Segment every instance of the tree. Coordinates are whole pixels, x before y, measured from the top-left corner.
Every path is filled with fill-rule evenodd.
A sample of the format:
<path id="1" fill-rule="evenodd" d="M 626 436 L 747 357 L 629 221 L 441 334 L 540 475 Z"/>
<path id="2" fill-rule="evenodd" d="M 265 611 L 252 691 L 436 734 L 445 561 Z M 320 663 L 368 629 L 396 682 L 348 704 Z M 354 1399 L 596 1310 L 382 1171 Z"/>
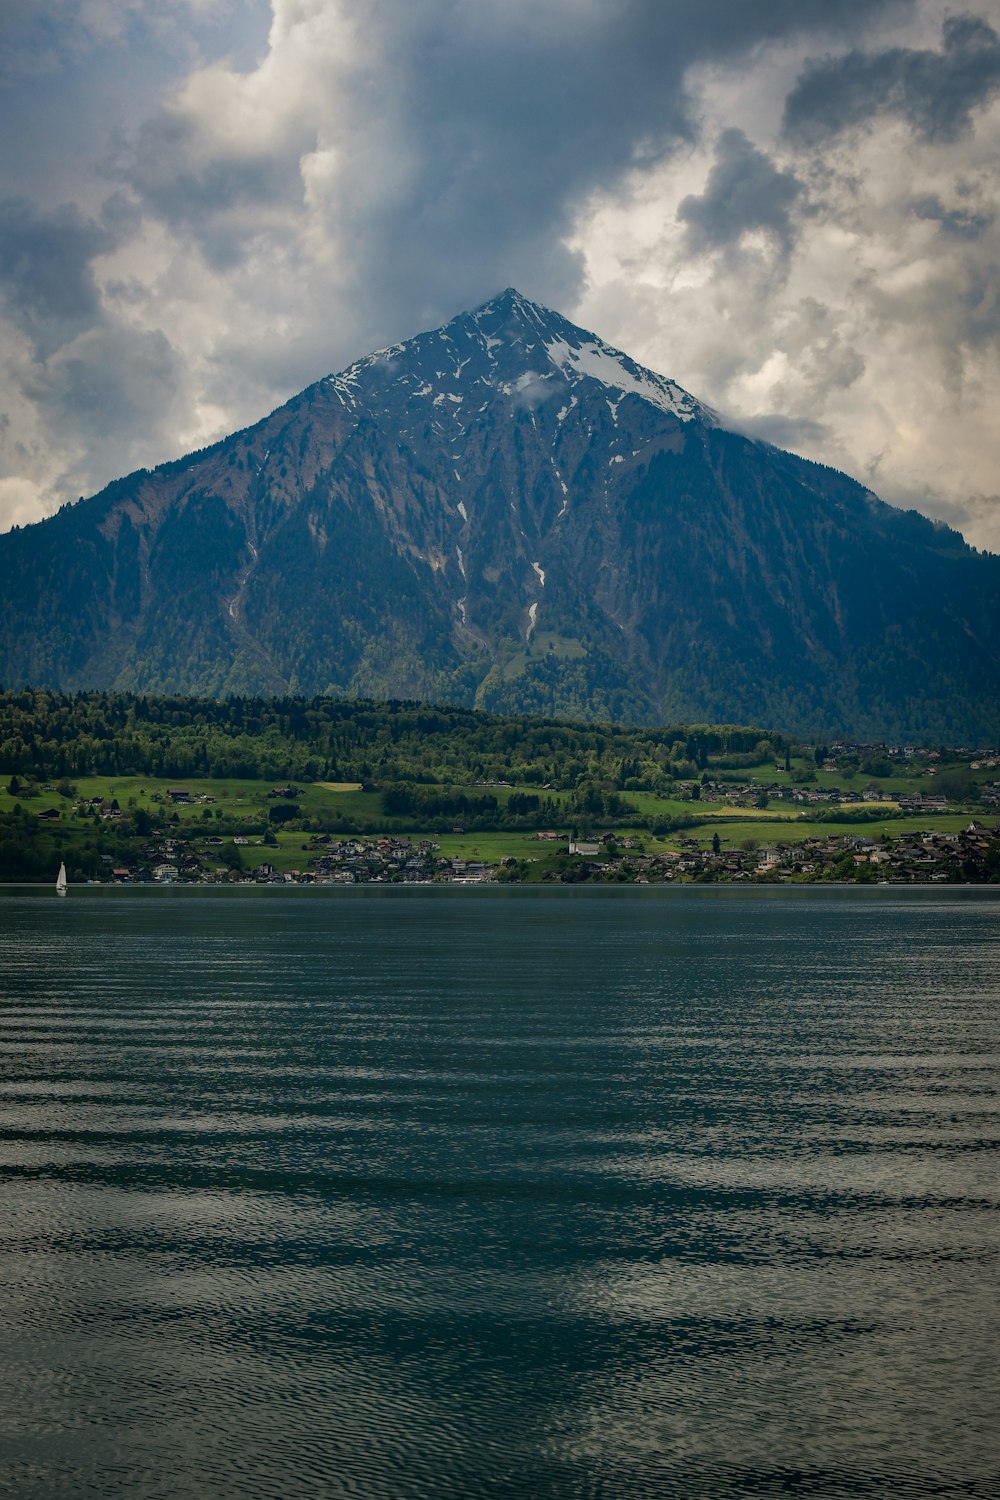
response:
<path id="1" fill-rule="evenodd" d="M 721 841 L 718 832 L 714 832 L 712 840 L 712 845 L 713 853 L 717 856 L 721 853 Z"/>
<path id="2" fill-rule="evenodd" d="M 765 809 L 769 804 L 769 796 L 766 791 L 761 790 L 754 799 L 754 806 L 759 809 Z"/>
<path id="3" fill-rule="evenodd" d="M 290 822 L 300 817 L 300 812 L 295 804 L 274 804 L 269 810 L 269 820 L 271 824 L 280 824 Z"/>
<path id="4" fill-rule="evenodd" d="M 978 796 L 978 788 L 970 770 L 966 767 L 955 767 L 940 771 L 934 777 L 933 788 L 934 792 L 944 796 L 950 801 L 964 801 L 975 800 Z"/>
<path id="5" fill-rule="evenodd" d="M 21 788 L 21 784 L 16 774 L 11 776 L 7 786 L 7 791 L 10 796 L 15 797 L 19 795 Z"/>
<path id="6" fill-rule="evenodd" d="M 244 861 L 240 848 L 230 842 L 222 847 L 219 857 L 224 865 L 231 870 L 240 871 L 244 869 Z"/>

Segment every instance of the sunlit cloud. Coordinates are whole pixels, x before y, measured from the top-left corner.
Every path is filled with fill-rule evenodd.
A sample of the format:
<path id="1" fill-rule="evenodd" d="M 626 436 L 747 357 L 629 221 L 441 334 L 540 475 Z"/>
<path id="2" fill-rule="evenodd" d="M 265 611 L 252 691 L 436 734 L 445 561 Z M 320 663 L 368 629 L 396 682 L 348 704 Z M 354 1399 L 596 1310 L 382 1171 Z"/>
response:
<path id="1" fill-rule="evenodd" d="M 776 0 L 754 7 L 737 0 L 553 0 L 484 6 L 477 0 L 274 0 L 273 6 L 197 0 L 79 2 L 8 7 L 4 75 L 16 146 L 2 171 L 0 254 L 0 525 L 22 524 L 132 468 L 170 458 L 257 418 L 308 383 L 374 347 L 437 324 L 510 284 L 574 317 L 683 384 L 752 433 L 849 470 L 891 500 L 944 516 L 979 542 L 1000 547 L 996 502 L 998 361 L 996 170 L 1000 140 L 1000 41 L 981 0 L 945 13 L 929 0 Z"/>

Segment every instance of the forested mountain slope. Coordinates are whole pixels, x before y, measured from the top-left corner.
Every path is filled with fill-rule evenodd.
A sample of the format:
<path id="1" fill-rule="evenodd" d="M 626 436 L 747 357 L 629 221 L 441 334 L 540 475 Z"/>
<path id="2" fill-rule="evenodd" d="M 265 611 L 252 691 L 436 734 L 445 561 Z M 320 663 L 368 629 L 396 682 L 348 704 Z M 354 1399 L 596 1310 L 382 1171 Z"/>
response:
<path id="1" fill-rule="evenodd" d="M 956 744 L 1000 739 L 1000 558 L 977 554 L 954 532 L 888 506 L 849 478 L 728 430 L 687 392 L 511 290 L 481 308 L 320 381 L 252 428 L 178 462 L 131 475 L 46 521 L 0 537 L 0 683 L 210 694 L 257 693 L 413 698 L 519 712 L 650 723 L 701 720 L 779 724 L 793 731 L 898 739 L 932 736 Z"/>

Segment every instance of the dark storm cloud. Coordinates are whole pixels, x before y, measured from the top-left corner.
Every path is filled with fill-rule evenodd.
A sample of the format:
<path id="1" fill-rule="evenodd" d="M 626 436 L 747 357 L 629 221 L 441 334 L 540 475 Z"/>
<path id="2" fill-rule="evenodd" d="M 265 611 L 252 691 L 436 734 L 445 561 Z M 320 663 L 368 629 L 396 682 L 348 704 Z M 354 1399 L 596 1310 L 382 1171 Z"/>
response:
<path id="1" fill-rule="evenodd" d="M 132 328 L 113 319 L 92 328 L 43 361 L 34 362 L 23 378 L 22 388 L 26 397 L 46 413 L 55 453 L 62 455 L 57 494 L 63 500 L 94 492 L 103 482 L 160 459 L 175 448 L 175 432 L 190 416 L 184 361 L 163 333 Z M 0 477 L 15 471 L 0 451 Z"/>
<path id="2" fill-rule="evenodd" d="M 830 430 L 828 426 L 811 418 L 803 417 L 797 418 L 779 413 L 770 413 L 734 422 L 734 427 L 750 436 L 792 452 L 806 451 L 812 445 L 824 443 L 830 437 Z"/>
<path id="3" fill-rule="evenodd" d="M 973 112 L 990 100 L 1000 89 L 1000 36 L 985 20 L 974 16 L 948 17 L 943 26 L 941 50 L 890 49 L 874 53 L 853 51 L 844 56 L 809 62 L 785 106 L 785 132 L 792 140 L 809 146 L 885 113 L 904 117 L 922 139 L 941 142 L 954 140 L 969 129 Z"/>
<path id="4" fill-rule="evenodd" d="M 446 316 L 513 281 L 543 299 L 568 305 L 580 287 L 581 265 L 561 244 L 574 210 L 589 193 L 615 183 L 632 164 L 654 161 L 694 133 L 683 77 L 694 62 L 730 59 L 767 40 L 817 34 L 833 42 L 860 31 L 886 10 L 900 11 L 890 0 L 775 0 L 764 7 L 739 0 L 624 0 L 596 5 L 564 0 L 533 7 L 519 0 L 495 7 L 468 0 L 429 5 L 374 0 L 363 9 L 364 66 L 338 79 L 333 107 L 346 125 L 336 141 L 343 159 L 328 210 L 333 231 L 351 225 L 342 250 L 349 260 L 359 334 L 390 335 Z M 199 136 L 197 122 L 166 108 L 145 125 L 125 175 L 146 209 L 191 234 L 212 263 L 237 254 L 254 211 L 288 210 L 301 185 L 300 160 L 323 130 L 323 115 L 304 104 L 300 121 L 262 159 L 230 143 L 221 148 Z M 770 180 L 772 228 L 784 233 L 789 184 Z"/>
<path id="5" fill-rule="evenodd" d="M 989 211 L 961 207 L 947 208 L 938 195 L 926 195 L 914 200 L 911 205 L 912 212 L 918 218 L 937 222 L 945 233 L 960 239 L 971 240 L 977 239 L 991 227 L 995 219 L 995 214 Z"/>
<path id="6" fill-rule="evenodd" d="M 13 424 L 31 458 L 10 466 L 22 515 L 233 429 L 366 350 L 436 324 L 511 284 L 584 320 L 588 296 L 622 301 L 621 345 L 649 336 L 643 358 L 682 378 L 687 360 L 715 405 L 758 411 L 752 431 L 794 448 L 842 457 L 883 445 L 920 472 L 905 403 L 922 400 L 928 423 L 980 389 L 997 332 L 996 237 L 989 183 L 997 116 L 979 109 L 1000 86 L 1000 38 L 987 20 L 953 16 L 932 43 L 890 47 L 899 22 L 938 26 L 930 0 L 420 0 L 104 0 L 11 0 L 21 59 L 3 93 L 19 147 L 13 169 L 0 158 L 0 196 L 20 197 L 0 232 L 0 287 L 8 310 L 0 360 Z M 784 92 L 761 95 L 811 57 L 787 102 L 785 138 L 774 144 L 770 122 Z M 872 120 L 875 128 L 817 156 L 800 148 Z M 906 171 L 893 172 L 900 115 L 915 130 Z M 963 464 L 979 439 L 974 412 L 965 425 Z M 994 489 L 985 459 L 965 488 Z M 988 0 L 960 0 L 990 18 Z"/>
<path id="7" fill-rule="evenodd" d="M 41 214 L 22 199 L 0 203 L 0 304 L 7 319 L 23 338 L 15 344 L 21 396 L 46 418 L 40 443 L 53 453 L 79 451 L 87 455 L 81 468 L 70 462 L 62 477 L 62 498 L 93 488 L 90 455 L 99 450 L 105 478 L 135 467 L 136 449 L 151 440 L 170 449 L 174 425 L 183 418 L 184 365 L 163 332 L 131 328 L 106 310 L 93 271 L 94 257 L 112 251 L 134 225 L 134 215 L 120 197 L 111 198 L 100 221 L 86 218 L 72 204 Z M 3 423 L 0 479 L 17 473 L 19 464 L 30 463 L 32 442 L 19 424 Z"/>
<path id="8" fill-rule="evenodd" d="M 790 210 L 803 190 L 793 173 L 776 169 L 769 157 L 752 144 L 740 129 L 727 129 L 721 136 L 717 145 L 715 161 L 702 196 L 687 196 L 679 205 L 678 217 L 687 224 L 688 246 L 695 252 L 735 245 L 749 231 L 767 231 L 786 252 L 793 239 Z"/>
<path id="9" fill-rule="evenodd" d="M 123 176 L 138 194 L 146 209 L 173 228 L 189 231 L 196 239 L 208 263 L 219 270 L 240 263 L 248 239 L 245 215 L 260 209 L 293 211 L 301 196 L 301 183 L 292 158 L 282 151 L 236 151 L 206 154 L 200 150 L 195 122 L 168 114 L 142 126 Z"/>
<path id="10" fill-rule="evenodd" d="M 104 309 L 92 266 L 96 257 L 114 250 L 138 224 L 134 207 L 119 193 L 106 200 L 98 220 L 84 216 L 74 204 L 65 204 L 52 211 L 39 211 L 23 198 L 0 201 L 0 303 L 13 324 L 29 337 L 36 355 L 43 359 L 81 334 L 105 321 Z"/>
<path id="11" fill-rule="evenodd" d="M 36 389 L 71 428 L 103 443 L 115 440 L 120 433 L 162 428 L 165 416 L 175 417 L 178 388 L 182 380 L 182 365 L 163 333 L 139 331 L 118 324 L 90 331 L 45 365 L 36 378 Z"/>
<path id="12" fill-rule="evenodd" d="M 105 226 L 83 217 L 73 205 L 65 205 L 50 215 L 37 212 L 25 199 L 0 202 L 0 292 L 13 320 L 29 334 L 44 354 L 91 325 L 100 315 L 100 301 L 91 266 L 92 258 L 110 248 L 114 238 Z"/>
<path id="13" fill-rule="evenodd" d="M 147 82 L 160 71 L 150 55 L 151 50 L 169 51 L 190 58 L 197 49 L 250 61 L 257 50 L 258 35 L 254 31 L 251 50 L 245 55 L 241 43 L 247 36 L 247 23 L 267 11 L 267 0 L 239 0 L 235 3 L 205 5 L 192 0 L 80 0 L 4 0 L 0 8 L 0 85 L 22 78 L 38 79 L 93 58 L 107 48 L 127 44 L 136 49 L 129 61 L 133 70 L 140 71 Z M 123 63 L 119 56 L 117 63 L 119 85 Z"/>

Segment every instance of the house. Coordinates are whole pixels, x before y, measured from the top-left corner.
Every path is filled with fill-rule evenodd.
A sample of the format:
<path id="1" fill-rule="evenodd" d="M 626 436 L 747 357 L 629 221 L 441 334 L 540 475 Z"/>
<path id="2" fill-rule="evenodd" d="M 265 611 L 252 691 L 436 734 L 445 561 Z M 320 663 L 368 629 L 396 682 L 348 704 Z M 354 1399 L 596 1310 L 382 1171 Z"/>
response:
<path id="1" fill-rule="evenodd" d="M 186 803 L 190 801 L 190 794 L 188 789 L 182 788 L 168 788 L 168 797 L 172 803 Z"/>
<path id="2" fill-rule="evenodd" d="M 584 842 L 571 840 L 568 845 L 568 854 L 576 854 L 582 857 L 596 857 L 600 853 L 601 847 L 599 843 L 593 842 Z"/>

